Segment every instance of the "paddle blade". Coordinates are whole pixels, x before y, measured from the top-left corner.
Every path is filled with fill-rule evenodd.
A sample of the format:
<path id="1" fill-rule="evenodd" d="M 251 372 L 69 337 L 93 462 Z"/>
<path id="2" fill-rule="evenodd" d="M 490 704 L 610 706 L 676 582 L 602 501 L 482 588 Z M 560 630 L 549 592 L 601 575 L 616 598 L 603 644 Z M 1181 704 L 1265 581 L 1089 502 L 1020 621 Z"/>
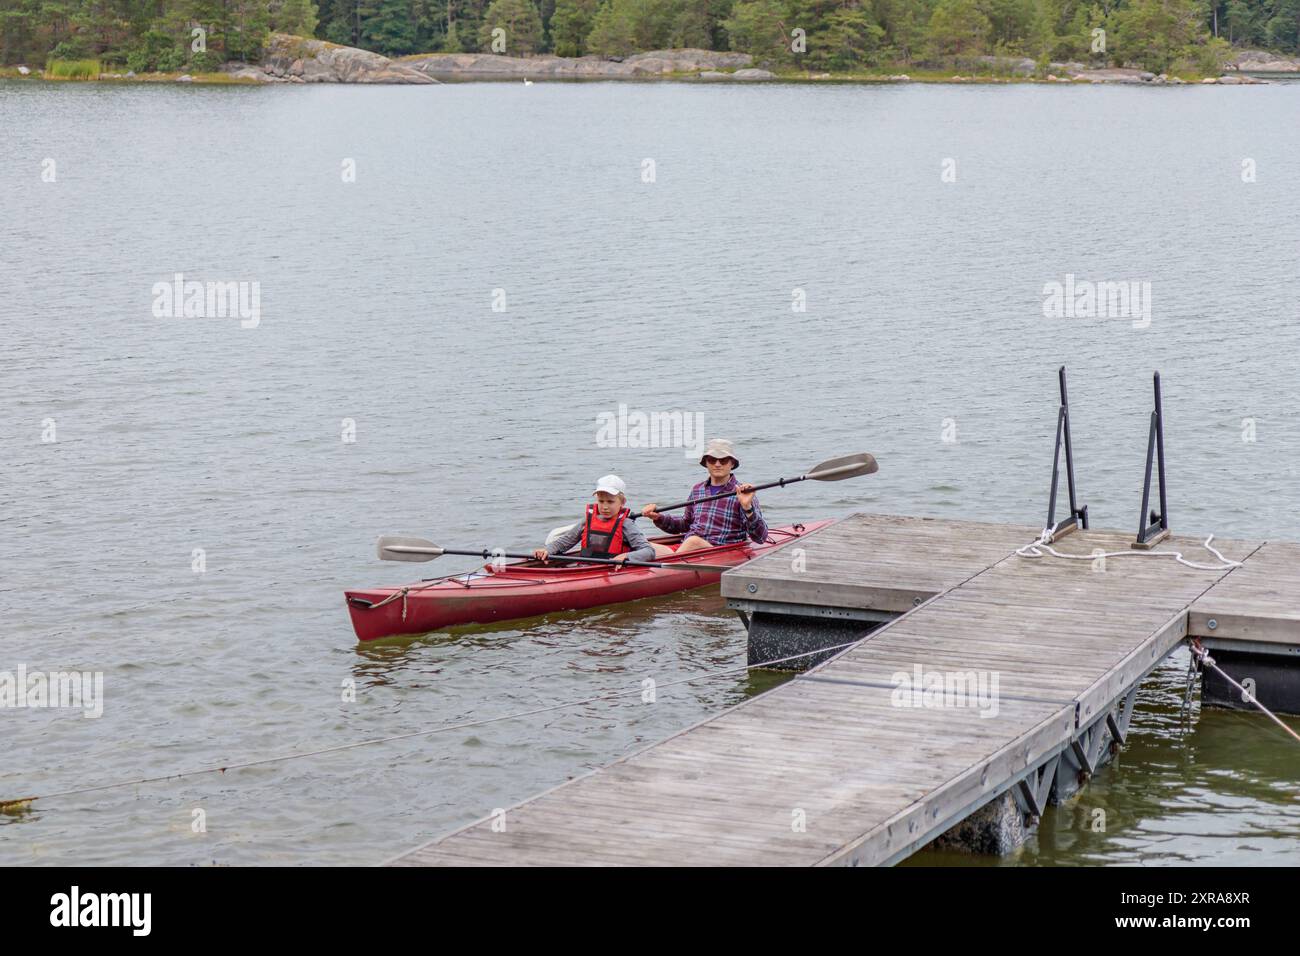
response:
<path id="1" fill-rule="evenodd" d="M 878 472 L 878 464 L 872 455 L 866 452 L 823 461 L 804 477 L 808 479 L 823 481 L 836 481 Z"/>
<path id="2" fill-rule="evenodd" d="M 426 540 L 414 537 L 389 535 L 379 537 L 377 544 L 377 552 L 380 560 L 392 561 L 425 562 L 441 556 L 445 551 Z"/>

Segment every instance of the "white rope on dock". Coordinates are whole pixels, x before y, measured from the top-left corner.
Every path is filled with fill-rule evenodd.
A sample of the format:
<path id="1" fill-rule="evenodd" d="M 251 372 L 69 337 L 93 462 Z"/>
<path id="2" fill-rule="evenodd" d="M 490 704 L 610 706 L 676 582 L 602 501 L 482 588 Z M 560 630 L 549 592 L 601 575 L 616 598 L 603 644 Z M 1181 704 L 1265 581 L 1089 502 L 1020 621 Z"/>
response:
<path id="1" fill-rule="evenodd" d="M 1042 558 L 1045 552 L 1056 558 L 1091 561 L 1101 558 L 1140 556 L 1165 557 L 1172 558 L 1179 563 L 1196 570 L 1211 571 L 1231 570 L 1243 566 L 1243 562 L 1229 560 L 1211 544 L 1215 536 L 1211 533 L 1201 545 L 1213 554 L 1222 564 L 1216 565 L 1204 565 L 1187 560 L 1180 551 L 1141 550 L 1133 549 L 1121 551 L 1101 552 L 1086 555 L 1061 553 L 1050 546 L 1052 538 L 1050 529 L 1044 529 L 1039 539 L 1016 550 L 1015 554 L 1028 558 Z"/>
<path id="2" fill-rule="evenodd" d="M 103 791 L 185 778 L 340 752 L 371 745 L 416 738 L 454 730 L 474 728 L 494 723 L 538 715 L 588 704 L 642 694 L 644 689 L 639 685 L 635 688 L 477 720 L 456 723 L 419 731 L 360 741 L 304 752 L 298 752 L 236 763 L 230 763 L 127 781 L 122 781 L 0 801 L 0 812 L 22 809 L 34 801 Z M 856 645 L 858 641 L 851 642 L 753 664 L 747 664 L 696 675 L 657 685 L 656 689 L 676 686 L 756 668 L 761 668 L 844 649 Z"/>

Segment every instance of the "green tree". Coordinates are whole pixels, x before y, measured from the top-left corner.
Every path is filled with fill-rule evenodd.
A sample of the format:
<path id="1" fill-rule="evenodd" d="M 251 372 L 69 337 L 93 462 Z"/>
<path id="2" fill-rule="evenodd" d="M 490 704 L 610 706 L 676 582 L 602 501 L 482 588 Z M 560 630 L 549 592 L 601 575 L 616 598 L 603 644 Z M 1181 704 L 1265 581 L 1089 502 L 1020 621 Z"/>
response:
<path id="1" fill-rule="evenodd" d="M 1027 52 L 1039 60 L 1040 66 L 1045 68 L 1053 54 L 1057 39 L 1055 29 L 1056 18 L 1050 0 L 1035 0 L 1032 17 L 1026 42 Z"/>
<path id="2" fill-rule="evenodd" d="M 791 23 L 790 11 L 781 0 L 741 0 L 733 6 L 730 17 L 723 23 L 732 50 L 749 53 L 758 61 L 785 65 L 794 62 L 792 30 L 797 27 Z"/>
<path id="3" fill-rule="evenodd" d="M 1255 10 L 1247 3 L 1242 0 L 1228 0 L 1223 19 L 1223 25 L 1227 32 L 1229 41 L 1249 44 L 1255 40 Z"/>
<path id="4" fill-rule="evenodd" d="M 667 45 L 672 48 L 688 48 L 709 49 L 712 45 L 717 19 L 715 10 L 709 0 L 678 0 L 670 5 L 671 13 Z"/>
<path id="5" fill-rule="evenodd" d="M 930 37 L 939 55 L 968 55 L 984 53 L 992 26 L 986 14 L 982 12 L 975 0 L 940 0 L 931 17 L 929 28 Z"/>
<path id="6" fill-rule="evenodd" d="M 358 13 L 358 0 L 322 0 L 319 6 L 319 17 L 316 34 L 320 38 L 343 45 L 356 45 L 361 41 L 357 31 Z"/>
<path id="7" fill-rule="evenodd" d="M 1124 62 L 1133 63 L 1153 72 L 1167 72 L 1176 61 L 1195 61 L 1193 68 L 1200 72 L 1215 72 L 1221 58 L 1222 46 L 1208 46 L 1210 38 L 1203 16 L 1203 11 L 1195 0 L 1136 0 L 1130 5 L 1115 14 L 1115 55 Z"/>
<path id="8" fill-rule="evenodd" d="M 551 41 L 555 54 L 562 56 L 581 56 L 588 52 L 586 42 L 595 22 L 597 0 L 557 0 L 554 12 L 550 21 L 550 33 Z"/>
<path id="9" fill-rule="evenodd" d="M 412 15 L 413 11 L 409 0 L 367 0 L 360 6 L 360 43 L 366 48 L 388 56 L 397 56 L 417 52 L 418 27 Z"/>
<path id="10" fill-rule="evenodd" d="M 979 0 L 979 7 L 990 22 L 990 43 L 1014 50 L 1022 46 L 1029 35 L 1034 16 L 1034 0 Z"/>
<path id="11" fill-rule="evenodd" d="M 318 8 L 312 0 L 283 0 L 278 9 L 272 12 L 271 21 L 271 28 L 277 31 L 299 36 L 310 37 L 314 35 L 318 21 Z"/>
<path id="12" fill-rule="evenodd" d="M 269 32 L 269 16 L 264 3 L 253 0 L 234 0 L 228 6 L 228 13 L 222 45 L 222 50 L 229 59 L 252 62 L 259 60 Z"/>
<path id="13" fill-rule="evenodd" d="M 927 38 L 927 26 L 931 13 L 930 0 L 874 0 L 872 7 L 875 19 L 884 31 L 883 42 L 885 46 L 884 56 L 889 59 L 909 63 L 924 48 Z"/>
<path id="14" fill-rule="evenodd" d="M 1273 11 L 1273 15 L 1266 22 L 1264 33 L 1265 42 L 1272 48 L 1291 52 L 1300 51 L 1300 0 L 1278 0 Z"/>
<path id="15" fill-rule="evenodd" d="M 460 38 L 459 27 L 457 23 L 452 22 L 449 27 L 442 46 L 442 51 L 449 53 L 459 53 L 466 52 L 465 48 Z"/>
<path id="16" fill-rule="evenodd" d="M 816 50 L 825 58 L 814 61 L 815 65 L 834 70 L 851 70 L 871 62 L 885 32 L 872 18 L 868 11 L 857 5 L 852 5 L 835 10 L 828 14 L 822 27 L 814 34 L 810 51 Z"/>
<path id="17" fill-rule="evenodd" d="M 514 56 L 529 55 L 541 49 L 544 37 L 541 19 L 536 5 L 530 0 L 493 0 L 486 12 L 479 33 L 481 50 L 493 52 L 493 30 L 504 29 L 505 53 Z"/>
<path id="18" fill-rule="evenodd" d="M 605 0 L 595 14 L 592 29 L 587 38 L 586 45 L 588 52 L 603 56 L 626 56 L 636 51 L 636 41 L 632 19 L 626 5 L 616 4 L 615 0 Z"/>
<path id="19" fill-rule="evenodd" d="M 876 22 L 873 11 L 860 0 L 791 0 L 788 24 L 792 34 L 791 51 L 796 62 L 807 69 L 826 70 L 853 70 L 874 59 L 886 31 Z M 804 52 L 799 52 L 796 29 L 805 30 Z"/>

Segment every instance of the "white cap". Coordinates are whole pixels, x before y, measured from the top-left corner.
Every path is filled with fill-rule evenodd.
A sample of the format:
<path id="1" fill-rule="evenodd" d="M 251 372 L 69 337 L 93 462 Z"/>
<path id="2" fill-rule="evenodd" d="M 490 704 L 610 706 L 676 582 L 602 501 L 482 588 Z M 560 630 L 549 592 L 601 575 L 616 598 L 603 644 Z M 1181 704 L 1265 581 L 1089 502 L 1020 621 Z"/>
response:
<path id="1" fill-rule="evenodd" d="M 605 492 L 614 495 L 626 495 L 626 486 L 623 480 L 615 475 L 611 474 L 601 477 L 596 484 L 595 492 Z"/>

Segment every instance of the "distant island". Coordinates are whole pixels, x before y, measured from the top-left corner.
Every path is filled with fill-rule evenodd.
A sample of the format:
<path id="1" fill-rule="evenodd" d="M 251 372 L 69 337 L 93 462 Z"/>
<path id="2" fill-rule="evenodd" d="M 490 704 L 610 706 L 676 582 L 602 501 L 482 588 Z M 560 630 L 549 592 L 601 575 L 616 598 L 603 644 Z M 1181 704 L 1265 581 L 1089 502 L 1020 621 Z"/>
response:
<path id="1" fill-rule="evenodd" d="M 177 0 L 165 4 L 130 0 L 0 0 L 0 61 L 4 74 L 57 79 L 160 79 L 189 81 L 429 83 L 447 79 L 518 77 L 591 78 L 684 77 L 707 80 L 824 79 L 907 81 L 1031 80 L 1067 82 L 1252 82 L 1251 73 L 1300 74 L 1300 0 L 1118 0 L 1104 5 L 1076 0 L 533 0 L 226 0 Z"/>

